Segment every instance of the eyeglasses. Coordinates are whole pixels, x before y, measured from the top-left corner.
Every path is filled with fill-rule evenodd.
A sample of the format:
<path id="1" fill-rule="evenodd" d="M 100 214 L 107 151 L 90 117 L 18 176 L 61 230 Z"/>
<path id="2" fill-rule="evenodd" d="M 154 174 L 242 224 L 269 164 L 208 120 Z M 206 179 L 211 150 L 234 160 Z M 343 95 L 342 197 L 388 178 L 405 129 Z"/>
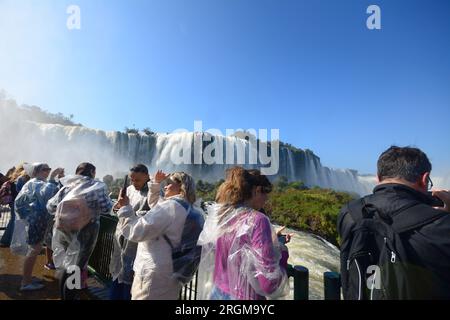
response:
<path id="1" fill-rule="evenodd" d="M 428 175 L 427 180 L 427 186 L 428 190 L 431 190 L 433 186 L 433 183 L 430 177 Z"/>
<path id="2" fill-rule="evenodd" d="M 51 168 L 43 168 L 42 171 L 51 171 Z"/>

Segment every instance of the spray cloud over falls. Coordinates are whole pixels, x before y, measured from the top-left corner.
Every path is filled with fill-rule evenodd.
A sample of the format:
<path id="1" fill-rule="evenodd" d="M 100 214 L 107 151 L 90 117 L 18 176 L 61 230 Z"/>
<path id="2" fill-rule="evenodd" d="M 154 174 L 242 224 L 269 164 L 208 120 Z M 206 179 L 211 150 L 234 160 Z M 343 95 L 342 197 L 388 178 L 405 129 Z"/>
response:
<path id="1" fill-rule="evenodd" d="M 216 149 L 214 152 L 224 156 L 224 161 L 219 161 L 214 164 L 201 163 L 196 165 L 194 161 L 188 163 L 174 164 L 172 160 L 174 149 L 187 151 L 193 153 L 197 132 L 181 132 L 166 134 L 154 134 L 113 132 L 91 129 L 73 123 L 61 115 L 54 119 L 49 119 L 54 123 L 41 123 L 49 121 L 48 117 L 42 120 L 42 110 L 30 111 L 30 107 L 19 107 L 13 100 L 0 99 L 0 117 L 3 119 L 0 134 L 4 138 L 1 143 L 2 153 L 0 160 L 0 169 L 4 170 L 23 161 L 32 162 L 47 162 L 52 167 L 65 167 L 67 173 L 72 173 L 80 162 L 92 162 L 97 168 L 98 178 L 110 173 L 115 176 L 126 173 L 134 163 L 145 163 L 152 172 L 160 168 L 168 172 L 184 171 L 193 175 L 195 179 L 201 179 L 205 181 L 216 181 L 223 178 L 226 169 L 240 163 L 227 164 L 225 150 Z M 277 176 L 285 176 L 290 181 L 303 181 L 308 187 L 316 186 L 361 194 L 370 193 L 375 183 L 374 176 L 361 176 L 354 170 L 331 169 L 322 165 L 319 158 L 310 150 L 302 150 L 281 144 L 279 151 L 279 168 Z M 202 150 L 205 151 L 209 144 L 216 143 L 221 146 L 233 145 L 235 155 L 243 150 L 247 160 L 252 146 L 247 140 L 234 136 L 212 135 L 205 132 L 201 135 L 209 135 L 210 143 L 203 143 Z M 251 164 L 247 162 L 243 166 L 249 168 L 262 168 L 261 163 Z M 188 154 L 187 158 L 194 159 L 194 154 Z M 263 146 L 269 149 L 269 145 Z"/>

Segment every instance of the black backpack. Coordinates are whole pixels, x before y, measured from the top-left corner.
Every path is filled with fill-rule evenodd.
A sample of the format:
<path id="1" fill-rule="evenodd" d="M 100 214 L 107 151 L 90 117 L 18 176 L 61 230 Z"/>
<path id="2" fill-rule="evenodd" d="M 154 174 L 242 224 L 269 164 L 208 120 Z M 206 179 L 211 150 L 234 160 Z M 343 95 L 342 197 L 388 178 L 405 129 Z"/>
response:
<path id="1" fill-rule="evenodd" d="M 174 198 L 174 200 L 185 208 L 188 213 L 185 222 L 180 243 L 177 247 L 174 247 L 167 235 L 163 235 L 164 238 L 168 243 L 172 250 L 173 272 L 175 278 L 183 284 L 185 284 L 191 281 L 197 270 L 200 262 L 202 247 L 197 245 L 198 239 L 203 229 L 204 221 L 203 215 L 195 209 L 188 203 L 179 199 Z"/>
<path id="2" fill-rule="evenodd" d="M 426 297 L 427 286 L 430 282 L 428 277 L 423 278 L 427 267 L 410 262 L 414 259 L 407 254 L 409 244 L 407 240 L 407 234 L 440 218 L 448 213 L 435 210 L 432 214 L 428 206 L 419 202 L 414 202 L 389 215 L 383 215 L 372 205 L 363 198 L 352 202 L 348 206 L 348 212 L 355 223 L 351 231 L 341 240 L 345 247 L 341 247 L 341 271 L 343 295 L 345 300 L 416 299 L 420 297 Z"/>

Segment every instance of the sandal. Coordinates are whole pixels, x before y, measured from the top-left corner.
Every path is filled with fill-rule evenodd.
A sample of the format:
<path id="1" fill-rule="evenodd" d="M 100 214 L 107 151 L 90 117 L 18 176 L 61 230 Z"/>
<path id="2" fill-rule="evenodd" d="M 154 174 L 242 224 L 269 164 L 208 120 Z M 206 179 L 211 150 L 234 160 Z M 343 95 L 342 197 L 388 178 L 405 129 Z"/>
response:
<path id="1" fill-rule="evenodd" d="M 56 268 L 54 264 L 52 263 L 48 263 L 44 265 L 44 268 L 48 270 L 56 270 Z"/>

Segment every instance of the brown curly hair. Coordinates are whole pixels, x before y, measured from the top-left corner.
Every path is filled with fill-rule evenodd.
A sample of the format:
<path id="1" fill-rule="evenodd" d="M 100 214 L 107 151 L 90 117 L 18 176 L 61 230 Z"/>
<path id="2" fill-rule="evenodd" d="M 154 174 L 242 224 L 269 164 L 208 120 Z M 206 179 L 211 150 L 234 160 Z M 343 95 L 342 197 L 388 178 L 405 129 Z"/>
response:
<path id="1" fill-rule="evenodd" d="M 272 192 L 272 185 L 266 176 L 261 174 L 259 170 L 255 169 L 248 170 L 238 166 L 236 166 L 227 170 L 226 179 L 220 186 L 217 192 L 216 198 L 216 202 L 223 204 L 223 209 L 219 214 L 221 220 L 225 217 L 226 213 L 230 207 L 234 207 L 244 202 L 252 197 L 253 188 L 258 186 L 262 187 L 263 192 L 268 193 Z"/>

